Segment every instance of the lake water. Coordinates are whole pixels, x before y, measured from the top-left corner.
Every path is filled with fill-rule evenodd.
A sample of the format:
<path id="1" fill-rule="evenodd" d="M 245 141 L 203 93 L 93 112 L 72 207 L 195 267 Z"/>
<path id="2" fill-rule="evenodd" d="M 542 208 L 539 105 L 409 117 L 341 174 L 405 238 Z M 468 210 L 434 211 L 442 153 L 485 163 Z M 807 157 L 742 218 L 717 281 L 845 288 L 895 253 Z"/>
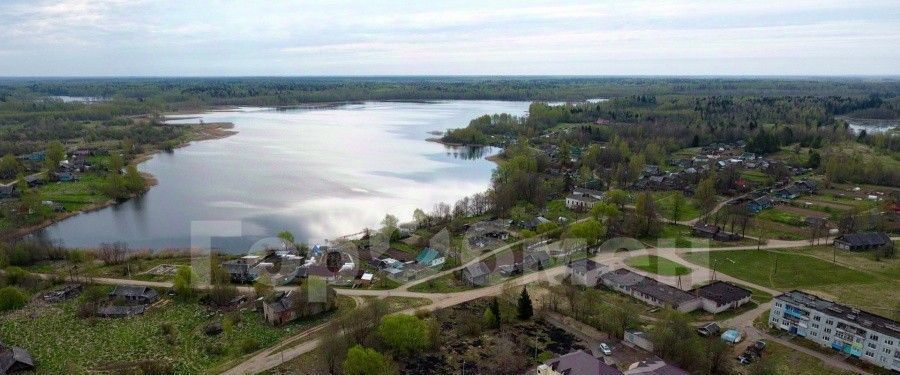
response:
<path id="1" fill-rule="evenodd" d="M 471 119 L 484 114 L 501 113 L 525 115 L 528 102 L 478 101 L 442 101 L 433 103 L 371 102 L 321 109 L 282 110 L 251 108 L 186 116 L 176 123 L 205 122 L 233 122 L 238 133 L 228 138 L 198 142 L 170 153 L 161 153 L 139 166 L 140 170 L 154 175 L 159 183 L 143 196 L 112 207 L 76 216 L 50 226 L 37 235 L 59 241 L 67 247 L 93 247 L 103 243 L 124 241 L 132 248 L 166 248 L 206 246 L 235 251 L 247 250 L 261 239 L 273 236 L 282 230 L 292 231 L 298 240 L 315 242 L 376 227 L 388 212 L 404 221 L 411 219 L 413 210 L 418 207 L 428 211 L 438 202 L 452 203 L 462 197 L 486 190 L 495 165 L 483 158 L 497 150 L 487 149 L 453 148 L 427 141 L 431 132 L 466 126 Z M 212 242 L 203 242 L 208 234 L 213 236 Z"/>

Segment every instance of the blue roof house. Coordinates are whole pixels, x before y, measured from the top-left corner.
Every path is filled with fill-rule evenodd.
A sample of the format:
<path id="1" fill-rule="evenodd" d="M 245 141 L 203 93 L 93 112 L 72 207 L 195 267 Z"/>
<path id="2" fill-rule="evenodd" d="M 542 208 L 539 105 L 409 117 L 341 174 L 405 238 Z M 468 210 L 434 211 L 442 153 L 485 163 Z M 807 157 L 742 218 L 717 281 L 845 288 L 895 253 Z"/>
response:
<path id="1" fill-rule="evenodd" d="M 445 261 L 445 257 L 436 250 L 431 248 L 426 247 L 420 252 L 416 258 L 416 262 L 421 265 L 428 267 L 437 267 L 442 265 Z"/>

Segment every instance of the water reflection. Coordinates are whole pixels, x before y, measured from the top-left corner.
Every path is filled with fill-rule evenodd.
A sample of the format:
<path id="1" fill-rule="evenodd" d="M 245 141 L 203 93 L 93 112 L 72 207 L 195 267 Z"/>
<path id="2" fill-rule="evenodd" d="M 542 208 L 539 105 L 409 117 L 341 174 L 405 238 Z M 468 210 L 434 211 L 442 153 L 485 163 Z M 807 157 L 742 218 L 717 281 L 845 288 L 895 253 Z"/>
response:
<path id="1" fill-rule="evenodd" d="M 176 123 L 233 122 L 239 134 L 223 139 L 196 143 L 171 153 L 161 153 L 139 166 L 140 170 L 154 175 L 159 183 L 140 199 L 131 200 L 109 208 L 76 216 L 47 228 L 42 235 L 73 247 L 94 247 L 101 243 L 126 242 L 132 248 L 170 248 L 191 246 L 191 225 L 203 221 L 239 221 L 240 236 L 225 235 L 212 238 L 211 246 L 236 251 L 244 251 L 259 239 L 275 235 L 282 230 L 291 230 L 298 240 L 317 241 L 376 227 L 387 212 L 409 221 L 415 208 L 429 209 L 439 202 L 449 202 L 486 190 L 494 164 L 483 158 L 498 151 L 490 147 L 452 147 L 426 141 L 431 132 L 464 126 L 473 118 L 485 114 L 506 112 L 522 116 L 528 108 L 525 102 L 467 101 L 444 101 L 435 103 L 378 102 L 357 103 L 322 108 L 276 109 L 245 108 L 185 116 Z"/>

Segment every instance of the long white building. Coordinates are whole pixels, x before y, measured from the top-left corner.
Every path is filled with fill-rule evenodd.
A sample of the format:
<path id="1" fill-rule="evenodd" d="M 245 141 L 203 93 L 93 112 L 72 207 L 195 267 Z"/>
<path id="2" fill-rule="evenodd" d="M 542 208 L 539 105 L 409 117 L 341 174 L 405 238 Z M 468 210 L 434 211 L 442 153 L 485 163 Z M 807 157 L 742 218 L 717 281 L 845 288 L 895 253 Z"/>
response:
<path id="1" fill-rule="evenodd" d="M 805 338 L 826 347 L 894 371 L 900 371 L 900 324 L 893 320 L 820 298 L 804 292 L 795 290 L 776 297 L 770 313 L 769 322 L 771 326 Z"/>

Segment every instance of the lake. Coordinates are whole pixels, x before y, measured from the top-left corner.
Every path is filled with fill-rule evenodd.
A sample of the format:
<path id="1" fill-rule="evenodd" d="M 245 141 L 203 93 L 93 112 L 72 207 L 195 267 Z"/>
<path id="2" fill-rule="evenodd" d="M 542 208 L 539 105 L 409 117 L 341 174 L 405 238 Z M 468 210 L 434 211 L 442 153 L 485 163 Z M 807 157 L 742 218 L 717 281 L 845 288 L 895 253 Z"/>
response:
<path id="1" fill-rule="evenodd" d="M 228 138 L 197 142 L 169 153 L 160 153 L 138 166 L 140 170 L 154 175 L 159 183 L 141 197 L 107 208 L 73 217 L 50 226 L 36 235 L 58 241 L 66 247 L 94 247 L 102 243 L 124 241 L 132 248 L 152 248 L 212 247 L 233 251 L 243 251 L 283 230 L 292 231 L 298 241 L 316 242 L 377 227 L 387 212 L 405 221 L 410 220 L 414 209 L 421 208 L 427 212 L 438 202 L 452 203 L 460 198 L 487 190 L 495 164 L 483 158 L 499 150 L 491 148 L 455 148 L 428 141 L 431 132 L 466 126 L 470 120 L 483 114 L 502 113 L 525 115 L 529 102 L 481 101 L 440 101 L 436 102 L 372 102 L 342 105 L 331 108 L 282 110 L 255 108 L 187 115 L 172 123 L 233 122 L 238 133 Z"/>

